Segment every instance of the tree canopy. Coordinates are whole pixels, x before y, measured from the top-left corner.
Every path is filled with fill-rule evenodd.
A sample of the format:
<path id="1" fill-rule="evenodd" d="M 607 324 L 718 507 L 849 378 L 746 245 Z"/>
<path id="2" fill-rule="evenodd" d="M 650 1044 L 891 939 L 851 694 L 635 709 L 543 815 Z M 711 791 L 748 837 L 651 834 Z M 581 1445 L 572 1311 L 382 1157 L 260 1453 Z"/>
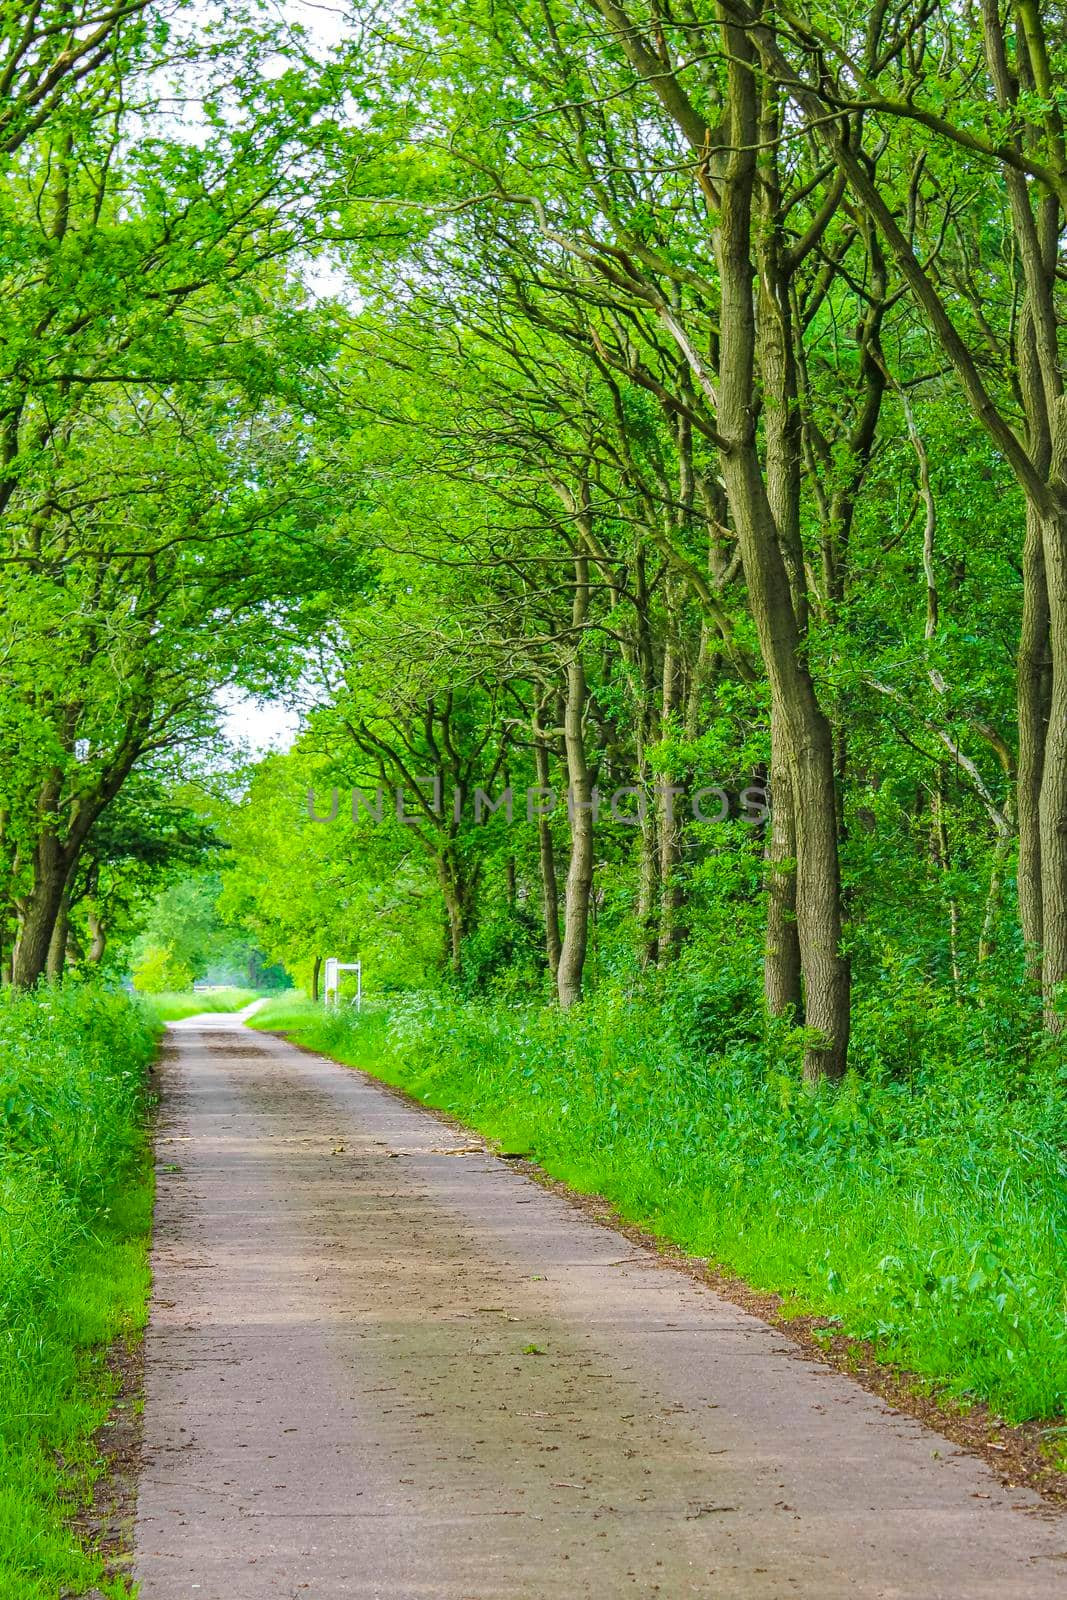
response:
<path id="1" fill-rule="evenodd" d="M 3 920 L 11 980 L 24 986 L 95 945 L 66 931 L 121 876 L 118 817 L 158 782 L 159 765 L 210 740 L 222 687 L 297 696 L 308 709 L 296 750 L 269 758 L 221 818 L 223 907 L 309 983 L 322 955 L 358 947 L 392 984 L 439 971 L 456 983 L 544 990 L 566 1009 L 595 983 L 670 985 L 717 967 L 723 1000 L 802 1056 L 807 1077 L 833 1079 L 870 1058 L 872 1020 L 896 992 L 984 1038 L 1001 1026 L 1029 1052 L 1062 1032 L 1067 967 L 1067 504 L 1061 260 L 1067 170 L 1060 85 L 1067 39 L 1058 7 L 1024 0 L 975 8 L 912 0 L 867 9 L 583 0 L 353 8 L 332 33 L 252 6 L 197 22 L 182 6 L 3 6 L 0 342 Z"/>

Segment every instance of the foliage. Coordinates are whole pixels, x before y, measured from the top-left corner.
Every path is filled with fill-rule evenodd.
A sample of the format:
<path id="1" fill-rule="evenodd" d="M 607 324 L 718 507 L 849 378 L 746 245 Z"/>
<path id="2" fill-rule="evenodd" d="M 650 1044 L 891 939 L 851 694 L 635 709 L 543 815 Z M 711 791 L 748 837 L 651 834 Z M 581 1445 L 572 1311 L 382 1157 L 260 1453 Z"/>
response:
<path id="1" fill-rule="evenodd" d="M 133 987 L 142 994 L 152 995 L 190 988 L 194 977 L 193 969 L 178 958 L 172 945 L 147 944 L 133 966 L 132 973 Z"/>
<path id="2" fill-rule="evenodd" d="M 0 1595 L 41 1600 L 102 1581 L 98 1560 L 82 1554 L 65 1521 L 72 1502 L 84 1497 L 99 1466 L 92 1436 L 105 1417 L 112 1380 L 95 1349 L 142 1326 L 147 1289 L 146 1249 L 151 1189 L 143 1153 L 146 1071 L 156 1039 L 146 1013 L 126 996 L 91 986 L 67 985 L 19 998 L 5 996 L 0 1008 L 0 1575 Z"/>
<path id="3" fill-rule="evenodd" d="M 231 1013 L 240 1011 L 257 997 L 255 991 L 249 990 L 220 988 L 196 992 L 152 992 L 146 999 L 147 1008 L 152 1017 L 162 1023 L 210 1013 Z"/>
<path id="4" fill-rule="evenodd" d="M 434 971 L 441 947 L 437 894 L 407 830 L 397 826 L 383 802 L 383 822 L 379 826 L 362 813 L 358 822 L 351 820 L 350 785 L 355 775 L 342 750 L 325 761 L 316 750 L 299 748 L 288 756 L 271 756 L 257 766 L 244 798 L 219 819 L 229 850 L 222 874 L 221 913 L 235 927 L 253 935 L 271 959 L 309 988 L 315 958 L 362 959 L 381 989 L 424 982 Z M 339 811 L 333 823 L 315 822 L 309 814 L 309 794 L 314 815 L 328 816 L 335 792 Z"/>
<path id="5" fill-rule="evenodd" d="M 82 83 L 0 167 L 0 224 L 4 261 L 0 292 L 0 404 L 6 432 L 0 479 L 0 628 L 5 662 L 0 849 L 0 918 L 18 923 L 14 978 L 28 986 L 44 971 L 51 933 L 91 832 L 131 777 L 177 746 L 189 753 L 211 739 L 217 722 L 217 691 L 228 684 L 260 689 L 292 677 L 300 657 L 294 641 L 319 619 L 323 564 L 336 594 L 360 579 L 330 524 L 331 496 L 309 467 L 302 418 L 320 405 L 318 364 L 336 344 L 334 320 L 284 268 L 289 255 L 317 246 L 322 208 L 308 199 L 307 184 L 327 179 L 326 151 L 344 163 L 345 134 L 329 113 L 350 90 L 288 37 L 287 46 L 305 69 L 283 79 L 227 70 L 226 48 L 268 52 L 278 33 L 266 23 L 255 33 L 237 6 L 198 39 L 196 18 L 140 29 L 138 4 L 116 8 L 123 47 L 95 81 L 100 98 Z M 68 7 L 36 8 L 23 36 L 49 55 L 75 23 Z M 172 70 L 203 125 L 195 141 L 175 122 L 161 85 Z"/>
<path id="6" fill-rule="evenodd" d="M 271 988 L 282 986 L 284 976 L 265 962 L 261 951 L 247 930 L 234 928 L 224 921 L 218 906 L 222 882 L 218 873 L 208 869 L 173 880 L 142 911 L 142 929 L 131 950 L 135 988 L 154 993 L 167 989 L 182 990 L 201 978 L 211 984 Z"/>

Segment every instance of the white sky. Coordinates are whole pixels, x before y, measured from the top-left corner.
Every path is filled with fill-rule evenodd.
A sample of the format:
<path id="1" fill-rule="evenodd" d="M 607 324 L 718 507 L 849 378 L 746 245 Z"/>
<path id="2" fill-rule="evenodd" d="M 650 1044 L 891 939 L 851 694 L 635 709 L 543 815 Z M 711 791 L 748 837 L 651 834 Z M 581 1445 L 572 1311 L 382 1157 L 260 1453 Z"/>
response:
<path id="1" fill-rule="evenodd" d="M 279 703 L 257 699 L 241 691 L 227 689 L 218 692 L 217 701 L 222 713 L 222 728 L 228 743 L 259 755 L 290 750 L 299 731 L 300 717 L 298 712 Z"/>

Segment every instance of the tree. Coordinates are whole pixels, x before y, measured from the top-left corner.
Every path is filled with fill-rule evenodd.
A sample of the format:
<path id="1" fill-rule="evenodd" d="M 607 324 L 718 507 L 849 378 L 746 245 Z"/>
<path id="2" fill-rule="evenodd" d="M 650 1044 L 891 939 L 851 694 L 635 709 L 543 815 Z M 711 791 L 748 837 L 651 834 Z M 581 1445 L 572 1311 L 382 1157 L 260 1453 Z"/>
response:
<path id="1" fill-rule="evenodd" d="M 795 22 L 786 41 L 742 5 L 730 10 L 748 23 L 762 59 L 807 118 L 818 123 L 855 196 L 879 231 L 973 413 L 1012 470 L 1026 499 L 1027 519 L 1022 558 L 1024 589 L 1018 680 L 1019 905 L 1024 933 L 1044 997 L 1047 1027 L 1057 1032 L 1064 1025 L 1058 992 L 1067 975 L 1067 714 L 1067 617 L 1067 506 L 1063 485 L 1064 434 L 1062 333 L 1057 258 L 1067 187 L 1063 125 L 1054 90 L 1063 41 L 1052 8 L 1022 3 L 983 9 L 981 31 L 964 29 L 950 7 L 937 7 L 891 32 L 887 13 L 881 13 L 855 78 L 844 24 L 834 19 L 828 31 Z M 939 168 L 970 189 L 997 177 L 997 203 L 986 240 L 971 236 L 945 271 L 939 245 L 926 260 L 917 231 L 953 238 L 956 207 L 940 170 L 921 184 L 927 157 L 915 155 L 914 135 L 921 129 L 924 141 L 935 140 Z M 850 109 L 860 107 L 905 159 L 915 162 L 910 231 L 899 222 L 893 196 L 871 176 L 868 145 L 854 145 L 839 133 Z M 1005 238 L 1011 239 L 1015 264 L 1003 289 L 1014 310 L 1005 340 L 974 277 Z M 836 65 L 827 79 L 812 77 L 809 63 L 830 46 Z M 991 351 L 995 363 L 992 382 L 985 372 Z"/>
<path id="2" fill-rule="evenodd" d="M 314 247 L 320 225 L 305 188 L 322 152 L 341 137 L 325 115 L 340 91 L 307 73 L 264 86 L 241 80 L 238 106 L 223 118 L 204 93 L 212 134 L 198 145 L 150 131 L 131 147 L 128 88 L 161 67 L 155 54 L 134 49 L 99 104 L 56 107 L 7 173 L 1 199 L 14 265 L 0 297 L 6 367 L 0 375 L 2 553 L 0 557 L 0 622 L 6 647 L 2 828 L 6 901 L 18 920 L 12 978 L 24 987 L 40 977 L 85 840 L 139 765 L 166 750 L 209 734 L 215 690 L 243 677 L 259 685 L 271 674 L 278 632 L 321 587 L 320 562 L 332 560 L 341 583 L 346 559 L 323 525 L 324 499 L 300 445 L 303 421 L 331 335 L 330 312 L 314 308 L 280 264 L 297 249 Z"/>

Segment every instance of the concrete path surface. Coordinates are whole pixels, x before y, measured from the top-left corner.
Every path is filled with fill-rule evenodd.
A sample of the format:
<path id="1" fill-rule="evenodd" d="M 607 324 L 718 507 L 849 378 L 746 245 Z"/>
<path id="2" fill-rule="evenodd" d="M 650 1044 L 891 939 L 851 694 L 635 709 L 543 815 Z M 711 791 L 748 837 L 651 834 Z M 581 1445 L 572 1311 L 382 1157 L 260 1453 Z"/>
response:
<path id="1" fill-rule="evenodd" d="M 1005 1491 L 981 1463 L 835 1373 L 799 1357 L 782 1336 L 359 1074 L 242 1028 L 237 1018 L 209 1017 L 172 1025 L 164 1055 L 153 1301 L 146 1350 L 145 1459 L 137 1513 L 136 1564 L 141 1600 L 562 1600 L 702 1596 L 733 1600 L 1044 1600 L 1067 1590 L 1067 1529 L 1025 1490 Z"/>

